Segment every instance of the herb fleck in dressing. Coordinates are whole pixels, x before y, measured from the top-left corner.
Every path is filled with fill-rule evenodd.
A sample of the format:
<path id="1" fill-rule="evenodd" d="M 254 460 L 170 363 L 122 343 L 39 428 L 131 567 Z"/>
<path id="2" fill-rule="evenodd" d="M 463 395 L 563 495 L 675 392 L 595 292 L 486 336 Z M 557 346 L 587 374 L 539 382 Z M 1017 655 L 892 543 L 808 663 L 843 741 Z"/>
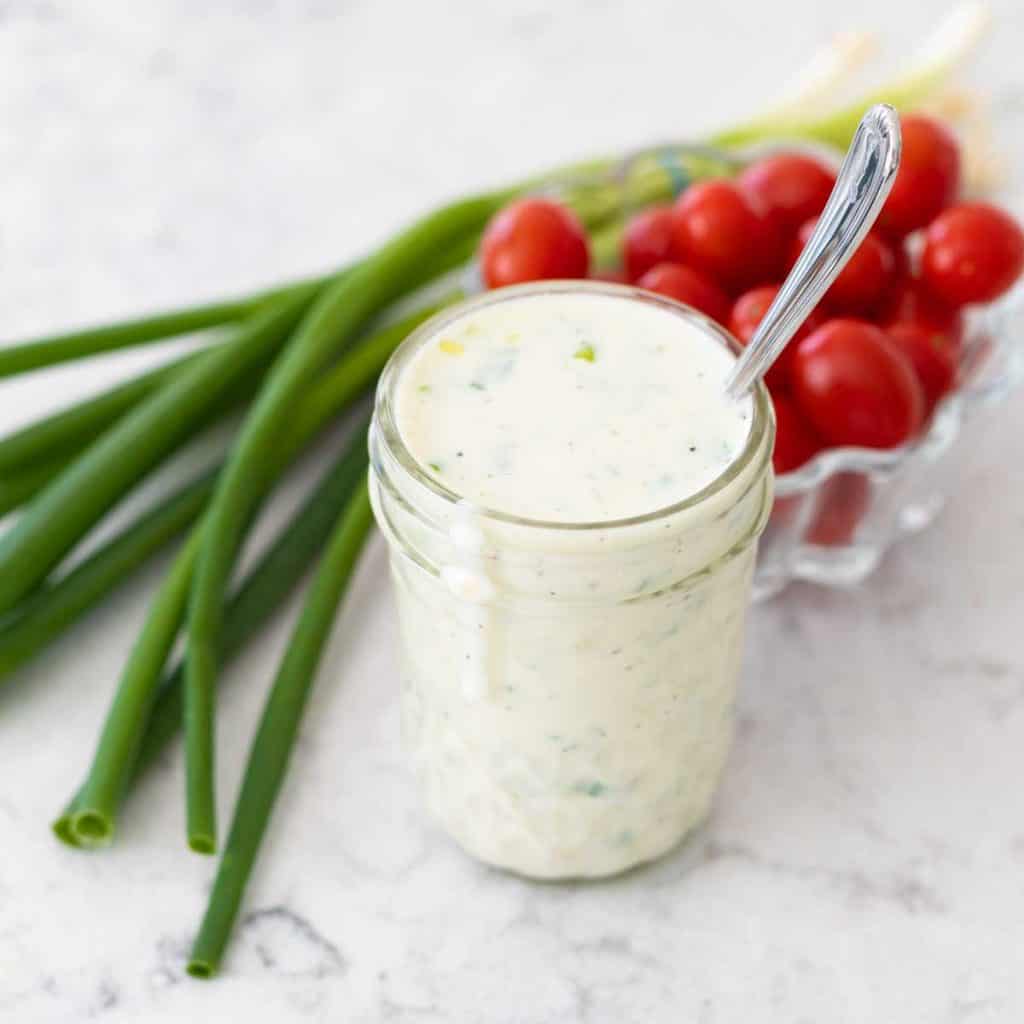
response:
<path id="1" fill-rule="evenodd" d="M 490 294 L 408 340 L 385 375 L 386 404 L 396 432 L 376 424 L 371 495 L 389 545 L 403 642 L 403 724 L 430 809 L 464 848 L 486 862 L 544 878 L 607 875 L 660 855 L 705 816 L 731 740 L 734 692 L 755 543 L 771 501 L 770 433 L 762 404 L 726 402 L 721 386 L 734 358 L 700 321 L 650 300 L 559 284 Z M 395 457 L 395 436 L 426 475 L 443 482 L 459 501 L 430 490 Z M 700 501 L 673 507 L 706 487 Z M 509 520 L 487 509 L 531 520 Z"/>
<path id="2" fill-rule="evenodd" d="M 478 506 L 535 519 L 564 522 L 619 519 L 648 513 L 686 499 L 717 478 L 743 448 L 750 428 L 750 402 L 729 403 L 721 389 L 734 357 L 696 325 L 663 308 L 607 294 L 538 295 L 529 301 L 500 302 L 476 310 L 426 342 L 403 374 L 397 401 L 398 428 L 413 456 L 456 492 Z"/>

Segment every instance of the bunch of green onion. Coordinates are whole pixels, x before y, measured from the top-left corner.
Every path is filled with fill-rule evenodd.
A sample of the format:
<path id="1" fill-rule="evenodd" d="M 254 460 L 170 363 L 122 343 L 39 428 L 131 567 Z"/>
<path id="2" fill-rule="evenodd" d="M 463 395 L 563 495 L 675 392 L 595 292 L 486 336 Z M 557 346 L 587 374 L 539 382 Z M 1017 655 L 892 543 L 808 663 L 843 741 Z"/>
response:
<path id="1" fill-rule="evenodd" d="M 247 297 L 0 348 L 0 377 L 196 332 L 214 332 L 216 338 L 199 350 L 0 438 L 0 514 L 17 513 L 0 540 L 0 678 L 8 676 L 98 604 L 158 550 L 174 543 L 177 555 L 155 594 L 117 683 L 85 778 L 53 826 L 59 839 L 88 850 L 111 842 L 126 798 L 139 777 L 182 725 L 185 733 L 187 842 L 196 852 L 213 853 L 218 841 L 214 794 L 216 689 L 223 667 L 260 629 L 315 562 L 303 607 L 265 703 L 206 913 L 187 969 L 204 978 L 216 972 L 273 806 L 327 637 L 371 523 L 366 487 L 366 427 L 361 428 L 250 573 L 232 588 L 238 554 L 253 520 L 282 473 L 333 420 L 368 395 L 391 352 L 425 317 L 462 296 L 452 277 L 471 260 L 485 223 L 503 204 L 523 192 L 554 189 L 573 207 L 594 238 L 599 262 L 615 246 L 618 229 L 631 208 L 669 199 L 686 181 L 730 167 L 707 150 L 686 148 L 654 152 L 630 161 L 599 160 L 443 207 L 400 233 L 361 260 L 332 274 Z M 227 458 L 158 502 L 86 558 L 74 561 L 75 550 L 114 506 L 195 435 L 240 406 L 246 411 Z M 775 137 L 804 137 L 844 146 L 869 99 L 918 102 L 940 83 L 958 51 L 948 50 L 890 87 L 837 113 L 799 121 L 800 96 L 761 121 L 718 137 L 719 146 Z M 175 665 L 171 657 L 179 636 L 184 637 L 184 657 Z M 821 73 L 808 87 L 822 94 L 826 85 Z"/>

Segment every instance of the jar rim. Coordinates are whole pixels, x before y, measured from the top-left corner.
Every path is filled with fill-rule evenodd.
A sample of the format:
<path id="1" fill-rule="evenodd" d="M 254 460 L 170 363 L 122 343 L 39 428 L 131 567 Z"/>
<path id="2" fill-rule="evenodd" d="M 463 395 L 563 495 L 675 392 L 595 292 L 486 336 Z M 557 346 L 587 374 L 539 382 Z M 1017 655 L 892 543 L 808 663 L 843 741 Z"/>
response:
<path id="1" fill-rule="evenodd" d="M 661 308 L 694 324 L 736 355 L 743 349 L 735 337 L 713 320 L 696 309 L 667 297 L 633 286 L 581 280 L 547 280 L 486 291 L 446 307 L 419 325 L 395 350 L 381 374 L 376 391 L 373 431 L 384 443 L 392 460 L 419 486 L 446 505 L 471 509 L 480 520 L 551 532 L 582 533 L 633 528 L 682 513 L 708 501 L 735 482 L 760 455 L 766 463 L 770 456 L 774 434 L 774 417 L 771 401 L 763 382 L 759 382 L 753 391 L 751 423 L 743 449 L 712 481 L 686 498 L 641 514 L 612 519 L 580 521 L 550 520 L 522 516 L 477 504 L 448 487 L 425 470 L 406 445 L 397 426 L 393 398 L 402 372 L 421 347 L 439 332 L 474 311 L 491 305 L 546 294 L 589 294 L 630 299 Z"/>

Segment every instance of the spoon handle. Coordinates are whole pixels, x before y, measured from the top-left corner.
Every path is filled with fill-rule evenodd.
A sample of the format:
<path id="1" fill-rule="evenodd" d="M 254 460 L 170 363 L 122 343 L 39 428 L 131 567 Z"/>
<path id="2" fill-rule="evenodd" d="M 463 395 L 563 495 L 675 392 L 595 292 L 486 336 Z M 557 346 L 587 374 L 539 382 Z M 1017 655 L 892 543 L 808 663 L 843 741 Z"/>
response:
<path id="1" fill-rule="evenodd" d="M 726 394 L 733 398 L 740 398 L 764 375 L 839 274 L 873 224 L 892 186 L 900 160 L 901 138 L 898 116 L 891 106 L 880 104 L 869 108 L 860 122 L 837 177 L 837 181 L 814 231 L 748 345 L 736 363 L 726 383 Z"/>

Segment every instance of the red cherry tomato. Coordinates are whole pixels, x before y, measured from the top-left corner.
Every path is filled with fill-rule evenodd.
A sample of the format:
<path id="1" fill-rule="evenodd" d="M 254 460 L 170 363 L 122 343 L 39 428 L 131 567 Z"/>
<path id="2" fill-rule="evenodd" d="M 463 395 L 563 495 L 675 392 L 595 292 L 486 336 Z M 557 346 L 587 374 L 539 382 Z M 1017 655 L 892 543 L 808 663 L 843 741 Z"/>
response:
<path id="1" fill-rule="evenodd" d="M 480 252 L 480 264 L 485 283 L 491 288 L 544 279 L 577 278 L 586 277 L 589 265 L 589 252 L 586 234 L 575 214 L 557 202 L 540 198 L 525 198 L 511 203 L 493 217 L 484 231 Z"/>
<path id="2" fill-rule="evenodd" d="M 776 423 L 775 444 L 772 459 L 775 472 L 780 475 L 798 469 L 823 448 L 823 444 L 792 400 L 783 395 L 773 395 Z"/>
<path id="3" fill-rule="evenodd" d="M 839 446 L 847 445 L 887 449 L 905 442 L 917 432 L 923 420 L 924 400 L 921 386 L 909 361 L 886 336 L 880 328 L 862 321 L 839 319 L 829 321 L 797 345 L 790 368 L 792 393 L 803 413 L 826 442 Z"/>
<path id="4" fill-rule="evenodd" d="M 896 263 L 893 249 L 877 234 L 869 232 L 826 294 L 825 304 L 836 312 L 863 314 L 869 313 L 883 298 L 893 278 Z M 817 224 L 817 217 L 804 223 L 800 229 L 791 249 L 791 266 L 795 263 Z"/>
<path id="5" fill-rule="evenodd" d="M 1024 270 L 1024 233 L 1016 220 L 998 208 L 984 203 L 962 203 L 950 208 L 938 216 L 927 229 L 921 267 L 922 279 L 931 293 L 949 305 L 960 306 L 972 303 L 992 301 L 1010 288 Z"/>
<path id="6" fill-rule="evenodd" d="M 887 329 L 897 324 L 915 323 L 931 333 L 933 337 L 942 339 L 952 353 L 958 352 L 963 336 L 963 317 L 959 310 L 946 305 L 929 293 L 918 279 L 903 274 L 897 279 L 884 300 L 879 313 L 879 323 Z"/>
<path id="7" fill-rule="evenodd" d="M 871 493 L 870 482 L 863 473 L 847 471 L 835 474 L 824 483 L 818 496 L 817 507 L 804 538 L 806 542 L 824 546 L 838 546 L 850 543 L 854 538 L 858 527 L 870 507 Z"/>
<path id="8" fill-rule="evenodd" d="M 730 307 L 729 298 L 715 282 L 691 268 L 675 263 L 661 263 L 647 271 L 636 284 L 640 287 L 661 294 L 693 307 L 720 323 L 725 323 L 728 318 Z"/>
<path id="9" fill-rule="evenodd" d="M 671 206 L 648 208 L 630 218 L 626 226 L 623 238 L 623 263 L 630 280 L 635 281 L 657 264 L 671 261 L 673 244 L 673 218 Z"/>
<path id="10" fill-rule="evenodd" d="M 787 235 L 795 232 L 804 221 L 821 213 L 835 183 L 835 173 L 813 158 L 797 153 L 783 153 L 759 160 L 745 169 L 737 179 L 740 188 L 755 200 L 766 215 L 773 219 L 780 231 Z"/>
<path id="11" fill-rule="evenodd" d="M 624 270 L 613 268 L 607 268 L 605 269 L 592 271 L 589 276 L 591 280 L 625 285 L 630 283 L 630 279 Z"/>
<path id="12" fill-rule="evenodd" d="M 732 181 L 713 179 L 691 186 L 679 198 L 673 208 L 674 231 L 673 248 L 675 259 L 711 276 L 729 290 L 739 290 L 766 281 L 779 272 L 779 242 L 772 224 L 745 194 Z"/>
<path id="13" fill-rule="evenodd" d="M 912 260 L 905 240 L 887 238 L 893 257 L 893 270 L 890 285 L 890 292 L 898 281 L 912 275 Z"/>
<path id="14" fill-rule="evenodd" d="M 960 155 L 956 140 L 944 125 L 932 118 L 920 115 L 901 116 L 902 150 L 900 164 L 895 181 L 878 220 L 878 229 L 887 235 L 901 237 L 926 225 L 956 198 L 960 180 Z"/>
<path id="15" fill-rule="evenodd" d="M 953 389 L 956 375 L 956 364 L 949 346 L 942 335 L 933 332 L 919 322 L 894 323 L 885 332 L 896 347 L 906 355 L 914 369 L 924 393 L 926 418 L 940 399 Z"/>
<path id="16" fill-rule="evenodd" d="M 780 285 L 764 285 L 746 292 L 738 298 L 732 308 L 728 323 L 729 330 L 744 346 L 748 344 L 779 290 Z M 787 384 L 789 364 L 797 342 L 822 323 L 820 315 L 813 311 L 767 373 L 766 382 L 772 391 L 784 390 Z"/>

